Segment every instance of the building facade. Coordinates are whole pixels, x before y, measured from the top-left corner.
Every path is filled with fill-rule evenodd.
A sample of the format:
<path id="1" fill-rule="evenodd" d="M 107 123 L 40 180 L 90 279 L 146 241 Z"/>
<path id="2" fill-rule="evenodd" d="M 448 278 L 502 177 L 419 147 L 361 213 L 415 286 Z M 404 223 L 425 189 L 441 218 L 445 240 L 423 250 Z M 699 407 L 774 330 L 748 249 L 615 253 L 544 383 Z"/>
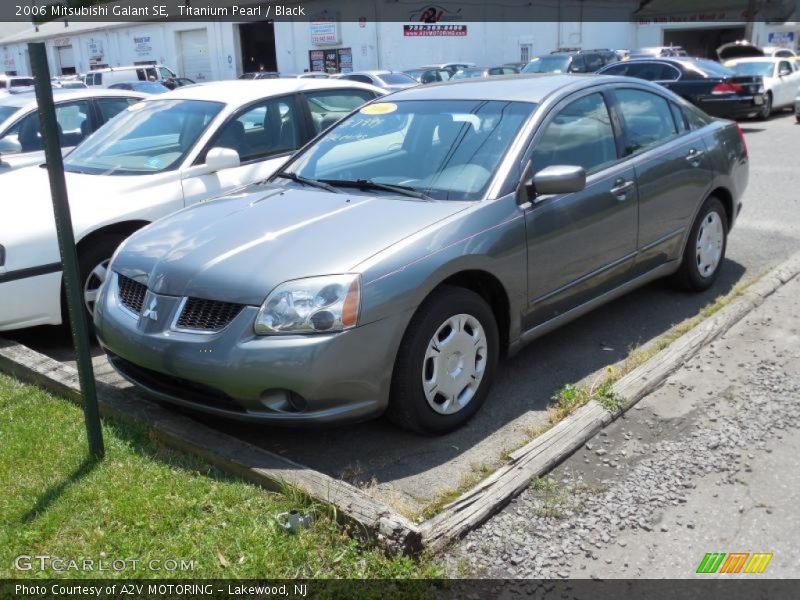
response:
<path id="1" fill-rule="evenodd" d="M 365 3 L 364 15 L 348 22 L 327 14 L 310 15 L 307 19 L 241 22 L 202 20 L 140 23 L 124 22 L 97 23 L 56 21 L 0 38 L 1 69 L 9 74 L 30 74 L 27 42 L 45 41 L 52 75 L 88 72 L 95 68 L 136 64 L 165 64 L 182 76 L 198 81 L 232 79 L 245 72 L 262 70 L 295 73 L 311 70 L 338 72 L 379 68 L 400 70 L 440 62 L 467 61 L 486 66 L 529 60 L 533 56 L 561 47 L 620 49 L 672 44 L 684 46 L 690 53 L 711 57 L 717 44 L 743 38 L 746 28 L 734 18 L 739 12 L 692 13 L 664 16 L 657 5 L 640 9 L 640 2 L 633 0 L 586 0 L 582 2 L 559 1 L 540 5 L 536 13 L 537 22 L 530 22 L 530 3 L 515 5 L 484 4 L 470 12 L 471 20 L 462 20 L 459 5 L 445 3 L 434 6 L 377 0 Z M 799 24 L 785 20 L 777 23 L 754 23 L 753 38 L 758 45 L 785 45 L 797 48 Z"/>

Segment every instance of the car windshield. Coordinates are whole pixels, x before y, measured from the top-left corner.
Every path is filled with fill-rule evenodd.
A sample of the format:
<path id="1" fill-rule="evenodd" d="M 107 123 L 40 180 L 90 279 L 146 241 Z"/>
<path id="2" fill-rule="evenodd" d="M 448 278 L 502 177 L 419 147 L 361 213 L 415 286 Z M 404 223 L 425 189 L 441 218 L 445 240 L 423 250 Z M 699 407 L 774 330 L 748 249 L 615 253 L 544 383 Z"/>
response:
<path id="1" fill-rule="evenodd" d="M 67 156 L 64 161 L 65 171 L 115 175 L 134 175 L 155 173 L 175 168 L 189 151 L 224 105 L 217 102 L 190 100 L 152 100 L 131 105 Z"/>
<path id="2" fill-rule="evenodd" d="M 136 82 L 132 84 L 134 90 L 146 93 L 157 94 L 164 93 L 170 91 L 167 87 L 160 83 L 156 82 Z"/>
<path id="3" fill-rule="evenodd" d="M 460 100 L 417 100 L 374 103 L 366 106 L 328 131 L 294 161 L 286 170 L 307 179 L 319 180 L 335 185 L 344 182 L 359 182 L 394 185 L 421 193 L 434 199 L 475 200 L 482 198 L 500 162 L 525 121 L 536 108 L 536 104 L 524 102 Z"/>
<path id="4" fill-rule="evenodd" d="M 0 105 L 0 124 L 15 113 L 21 109 L 17 106 Z"/>
<path id="5" fill-rule="evenodd" d="M 412 78 L 404 73 L 390 73 L 386 74 L 380 74 L 376 76 L 386 84 L 391 85 L 414 84 L 418 83 Z"/>
<path id="6" fill-rule="evenodd" d="M 722 77 L 727 77 L 735 75 L 733 70 L 714 61 L 706 59 L 698 59 L 684 64 L 696 67 L 695 68 L 706 75 L 710 75 Z"/>
<path id="7" fill-rule="evenodd" d="M 570 56 L 544 56 L 535 58 L 521 70 L 525 73 L 555 73 L 566 72 L 570 61 Z"/>
<path id="8" fill-rule="evenodd" d="M 738 74 L 743 75 L 762 76 L 769 77 L 773 75 L 773 63 L 765 61 L 758 61 L 756 62 L 743 62 L 734 64 L 732 68 Z"/>
<path id="9" fill-rule="evenodd" d="M 453 75 L 451 79 L 455 80 L 472 78 L 481 77 L 483 74 L 483 69 L 475 68 L 466 69 L 459 71 Z"/>

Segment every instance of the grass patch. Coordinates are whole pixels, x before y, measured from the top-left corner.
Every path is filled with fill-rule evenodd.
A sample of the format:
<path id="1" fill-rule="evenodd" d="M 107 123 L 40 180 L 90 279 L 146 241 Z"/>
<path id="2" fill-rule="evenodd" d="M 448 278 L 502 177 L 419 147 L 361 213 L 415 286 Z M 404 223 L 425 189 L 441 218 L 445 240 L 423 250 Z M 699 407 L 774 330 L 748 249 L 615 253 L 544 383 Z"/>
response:
<path id="1" fill-rule="evenodd" d="M 146 427 L 106 420 L 103 425 L 107 457 L 101 462 L 87 461 L 82 411 L 76 405 L 0 374 L 0 578 L 27 576 L 54 577 L 58 572 L 13 571 L 14 556 L 44 554 L 67 559 L 138 559 L 139 570 L 106 571 L 103 577 L 280 578 L 407 578 L 440 576 L 442 571 L 427 558 L 417 561 L 401 556 L 387 556 L 383 549 L 350 536 L 335 520 L 332 509 L 288 488 L 282 493 L 273 493 L 221 473 L 196 457 L 164 452 L 152 440 Z M 276 522 L 275 515 L 295 508 L 316 513 L 312 527 L 291 536 Z M 151 560 L 193 561 L 192 570 L 156 571 L 141 569 Z M 96 571 L 67 571 L 68 577 L 92 577 Z"/>
<path id="2" fill-rule="evenodd" d="M 486 465 L 479 465 L 473 464 L 469 473 L 464 474 L 461 478 L 458 487 L 440 491 L 420 512 L 416 517 L 417 521 L 430 518 L 441 512 L 446 505 L 452 502 L 476 485 L 481 481 L 493 473 L 494 469 Z"/>

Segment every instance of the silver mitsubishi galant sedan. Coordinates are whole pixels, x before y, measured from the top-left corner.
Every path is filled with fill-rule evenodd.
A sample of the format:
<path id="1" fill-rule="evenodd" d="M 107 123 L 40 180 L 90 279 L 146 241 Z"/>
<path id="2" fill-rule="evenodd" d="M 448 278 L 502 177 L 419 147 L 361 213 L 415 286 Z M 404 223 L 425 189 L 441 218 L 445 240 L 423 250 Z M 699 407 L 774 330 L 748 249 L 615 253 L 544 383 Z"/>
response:
<path id="1" fill-rule="evenodd" d="M 742 134 L 736 123 L 713 119 L 660 86 L 624 77 L 552 75 L 476 80 L 411 88 L 360 108 L 305 146 L 270 179 L 232 195 L 181 211 L 133 234 L 115 255 L 94 316 L 98 336 L 112 363 L 125 377 L 159 399 L 219 416 L 275 424 L 304 424 L 361 420 L 385 413 L 398 424 L 422 433 L 441 434 L 463 425 L 485 402 L 501 356 L 512 354 L 538 336 L 648 281 L 667 276 L 691 291 L 711 287 L 724 261 L 727 235 L 739 212 L 748 176 L 748 156 Z"/>

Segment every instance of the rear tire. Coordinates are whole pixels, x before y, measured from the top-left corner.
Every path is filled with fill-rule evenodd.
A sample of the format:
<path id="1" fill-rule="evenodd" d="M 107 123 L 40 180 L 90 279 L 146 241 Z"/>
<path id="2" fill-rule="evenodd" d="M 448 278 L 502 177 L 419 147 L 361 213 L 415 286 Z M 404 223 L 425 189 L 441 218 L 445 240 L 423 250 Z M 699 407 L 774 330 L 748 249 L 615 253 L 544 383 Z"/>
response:
<path id="1" fill-rule="evenodd" d="M 772 111 L 772 96 L 770 92 L 767 92 L 764 97 L 764 104 L 761 109 L 758 115 L 759 120 L 768 120 L 771 115 Z"/>
<path id="2" fill-rule="evenodd" d="M 684 251 L 681 266 L 675 276 L 675 281 L 679 287 L 696 292 L 705 291 L 713 285 L 719 273 L 724 262 L 727 243 L 728 225 L 727 213 L 722 203 L 718 198 L 712 196 L 706 199 L 697 216 L 689 234 Z"/>
<path id="3" fill-rule="evenodd" d="M 108 274 L 107 269 L 112 256 L 120 244 L 125 240 L 126 236 L 118 234 L 106 234 L 91 241 L 90 245 L 80 251 L 78 257 L 78 263 L 80 279 L 82 306 L 86 317 L 90 335 L 94 334 L 93 320 L 94 304 L 100 289 Z M 62 323 L 69 328 L 69 317 L 66 299 L 66 290 L 62 281 Z"/>
<path id="4" fill-rule="evenodd" d="M 496 321 L 490 307 L 482 297 L 467 289 L 449 286 L 436 291 L 421 305 L 408 327 L 400 346 L 394 369 L 387 417 L 399 426 L 422 434 L 439 435 L 455 430 L 465 424 L 481 407 L 493 382 L 499 354 L 499 335 Z"/>

